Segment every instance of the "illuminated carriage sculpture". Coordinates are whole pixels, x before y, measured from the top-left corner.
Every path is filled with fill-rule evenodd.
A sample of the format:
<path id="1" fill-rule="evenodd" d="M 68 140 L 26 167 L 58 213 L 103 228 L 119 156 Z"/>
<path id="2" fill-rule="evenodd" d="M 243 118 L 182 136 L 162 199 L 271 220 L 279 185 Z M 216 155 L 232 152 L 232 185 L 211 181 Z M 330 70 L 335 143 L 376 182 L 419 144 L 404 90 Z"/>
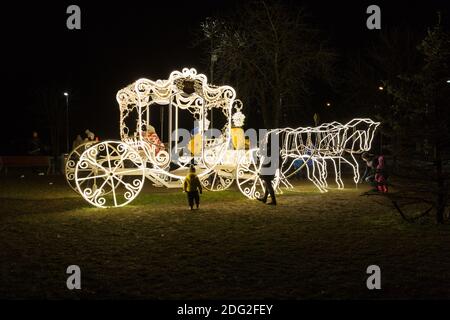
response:
<path id="1" fill-rule="evenodd" d="M 261 167 L 264 157 L 262 150 L 257 147 L 246 150 L 243 126 L 245 117 L 241 112 L 242 104 L 232 87 L 208 85 L 206 75 L 196 73 L 196 69 L 185 69 L 171 73 L 169 79 L 156 81 L 141 79 L 119 91 L 116 96 L 120 109 L 120 141 L 109 140 L 97 143 L 86 143 L 73 150 L 66 162 L 66 177 L 69 185 L 91 204 L 100 207 L 119 207 L 130 203 L 141 191 L 146 177 L 156 186 L 171 187 L 181 187 L 190 165 L 194 164 L 203 186 L 210 191 L 220 191 L 228 188 L 236 181 L 238 188 L 246 197 L 253 199 L 262 196 L 265 187 L 260 178 Z M 303 167 L 292 171 L 292 164 L 297 160 L 312 164 L 311 168 L 307 165 L 308 177 L 322 192 L 327 190 L 327 162 L 333 162 L 338 187 L 344 187 L 340 176 L 340 165 L 343 161 L 353 166 L 355 183 L 359 179 L 358 166 L 354 154 L 369 150 L 377 124 L 369 119 L 356 119 L 344 125 L 335 122 L 317 127 L 276 129 L 268 131 L 261 141 L 266 141 L 269 134 L 279 135 L 281 165 L 276 172 L 273 184 L 276 190 L 281 191 L 279 186 L 292 187 L 287 179 Z M 155 130 L 150 123 L 150 110 L 158 105 L 167 110 L 168 118 L 169 143 L 163 144 L 155 134 Z M 192 135 L 189 131 L 179 128 L 179 115 L 183 110 L 188 112 L 195 122 L 197 131 Z M 222 129 L 215 132 L 207 129 L 213 110 L 220 110 L 225 120 Z M 189 142 L 178 140 L 183 136 L 189 136 Z"/>
<path id="2" fill-rule="evenodd" d="M 117 98 L 120 108 L 120 129 L 121 141 L 107 141 L 83 145 L 71 152 L 66 163 L 66 177 L 69 185 L 90 203 L 98 207 L 118 207 L 128 204 L 140 193 L 146 177 L 158 186 L 173 187 L 181 187 L 190 165 L 195 164 L 199 178 L 206 189 L 213 191 L 226 190 L 236 179 L 240 180 L 247 179 L 245 174 L 237 174 L 238 164 L 246 155 L 243 140 L 243 127 L 245 116 L 241 113 L 242 103 L 236 97 L 235 90 L 229 86 L 213 86 L 208 84 L 206 76 L 202 74 L 197 74 L 196 70 L 184 68 L 181 72 L 173 71 L 168 80 L 156 80 L 140 79 L 117 93 Z M 157 104 L 168 111 L 169 143 L 165 145 L 151 136 L 150 111 Z M 180 132 L 186 134 L 187 130 L 179 128 L 179 113 L 185 110 L 191 115 L 197 126 L 197 131 L 189 143 L 179 143 Z M 209 122 L 208 116 L 213 109 L 221 111 L 225 119 L 225 124 L 218 134 L 206 134 Z M 242 132 L 237 142 L 232 140 L 232 131 Z M 131 125 L 135 126 L 134 130 L 130 129 Z"/>

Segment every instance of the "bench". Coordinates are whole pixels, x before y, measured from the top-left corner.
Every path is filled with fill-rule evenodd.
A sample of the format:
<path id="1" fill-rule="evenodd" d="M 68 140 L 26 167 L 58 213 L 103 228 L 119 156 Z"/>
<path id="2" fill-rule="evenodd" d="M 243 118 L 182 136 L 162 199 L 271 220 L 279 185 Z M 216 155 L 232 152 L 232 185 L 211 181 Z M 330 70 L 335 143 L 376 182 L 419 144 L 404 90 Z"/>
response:
<path id="1" fill-rule="evenodd" d="M 9 168 L 14 167 L 46 167 L 47 174 L 49 174 L 51 167 L 51 163 L 52 156 L 34 155 L 26 155 L 24 156 L 0 156 L 0 171 L 3 170 L 5 171 L 6 176 Z"/>

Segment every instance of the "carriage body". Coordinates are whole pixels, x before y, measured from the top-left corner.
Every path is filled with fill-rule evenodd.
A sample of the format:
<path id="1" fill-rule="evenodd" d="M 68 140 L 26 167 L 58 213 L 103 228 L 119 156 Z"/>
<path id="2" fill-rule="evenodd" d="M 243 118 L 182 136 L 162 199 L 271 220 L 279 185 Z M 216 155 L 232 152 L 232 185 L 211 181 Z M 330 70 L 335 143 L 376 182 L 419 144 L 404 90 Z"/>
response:
<path id="1" fill-rule="evenodd" d="M 125 205 L 132 201 L 142 189 L 145 178 L 157 186 L 171 187 L 180 187 L 190 168 L 193 164 L 204 187 L 213 191 L 225 190 L 234 182 L 237 164 L 246 152 L 240 138 L 237 146 L 233 134 L 237 131 L 243 135 L 242 125 L 245 118 L 241 112 L 242 104 L 236 97 L 235 90 L 229 86 L 214 86 L 207 83 L 207 77 L 193 69 L 186 68 L 181 71 L 173 71 L 167 80 L 140 79 L 119 91 L 116 96 L 120 112 L 120 141 L 109 140 L 92 145 L 84 145 L 70 155 L 70 165 L 66 166 L 66 176 L 70 185 L 90 203 L 99 207 L 116 207 Z M 161 113 L 159 134 L 163 136 L 165 127 L 167 133 L 161 139 L 152 124 L 154 110 Z M 209 128 L 210 120 L 215 113 L 216 123 L 220 122 L 220 129 Z"/>

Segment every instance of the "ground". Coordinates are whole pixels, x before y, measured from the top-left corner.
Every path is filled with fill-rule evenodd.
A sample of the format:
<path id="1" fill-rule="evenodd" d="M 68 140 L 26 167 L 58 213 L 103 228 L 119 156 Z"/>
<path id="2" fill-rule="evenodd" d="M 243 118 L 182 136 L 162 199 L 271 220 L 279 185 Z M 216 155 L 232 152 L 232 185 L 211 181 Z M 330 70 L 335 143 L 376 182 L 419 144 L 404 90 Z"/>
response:
<path id="1" fill-rule="evenodd" d="M 362 185 L 357 189 L 349 182 L 345 190 L 334 190 L 322 195 L 308 182 L 297 183 L 295 189 L 278 197 L 279 206 L 273 207 L 247 199 L 234 189 L 221 192 L 205 192 L 202 197 L 201 210 L 188 211 L 185 196 L 180 190 L 155 189 L 148 180 L 143 191 L 133 203 L 125 208 L 111 209 L 93 208 L 66 186 L 62 176 L 23 177 L 12 175 L 0 178 L 0 298 L 85 298 L 92 299 L 115 298 L 160 299 L 228 299 L 268 298 L 285 299 L 424 299 L 450 299 L 450 256 L 448 252 L 450 229 L 448 225 L 437 225 L 431 222 L 411 224 L 403 220 L 384 196 L 360 196 L 370 188 Z M 69 291 L 66 287 L 66 267 L 73 264 L 80 266 L 82 274 L 82 291 Z M 374 264 L 381 267 L 382 290 L 369 291 L 366 286 L 366 267 Z"/>

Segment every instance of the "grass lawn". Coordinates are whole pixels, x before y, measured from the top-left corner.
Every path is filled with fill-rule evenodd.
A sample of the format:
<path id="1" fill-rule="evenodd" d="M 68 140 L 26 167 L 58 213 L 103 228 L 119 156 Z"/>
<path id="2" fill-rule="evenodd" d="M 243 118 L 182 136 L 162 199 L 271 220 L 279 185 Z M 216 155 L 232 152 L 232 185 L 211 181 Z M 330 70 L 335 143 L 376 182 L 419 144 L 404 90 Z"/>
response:
<path id="1" fill-rule="evenodd" d="M 201 209 L 193 212 L 187 209 L 185 196 L 180 191 L 154 188 L 148 180 L 143 191 L 132 204 L 124 208 L 106 210 L 93 208 L 67 186 L 61 176 L 25 177 L 0 177 L 0 298 L 63 298 L 216 299 L 276 298 L 283 299 L 363 299 L 450 298 L 450 226 L 437 226 L 431 221 L 412 225 L 403 221 L 387 199 L 381 196 L 360 196 L 368 187 L 355 188 L 348 182 L 346 191 L 334 190 L 322 195 L 309 183 L 298 184 L 294 190 L 279 196 L 279 206 L 273 207 L 248 200 L 235 189 L 217 193 L 205 192 L 202 197 Z M 82 272 L 82 290 L 69 291 L 66 287 L 66 267 L 73 264 L 79 265 Z M 366 287 L 366 268 L 373 264 L 381 266 L 382 290 L 369 291 Z"/>

